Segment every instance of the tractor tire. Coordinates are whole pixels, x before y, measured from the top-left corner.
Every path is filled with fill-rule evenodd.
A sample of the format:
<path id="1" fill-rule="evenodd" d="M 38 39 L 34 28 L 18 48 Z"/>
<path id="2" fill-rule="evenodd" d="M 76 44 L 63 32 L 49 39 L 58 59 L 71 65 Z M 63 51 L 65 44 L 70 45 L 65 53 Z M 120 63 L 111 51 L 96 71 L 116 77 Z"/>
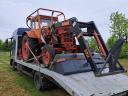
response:
<path id="1" fill-rule="evenodd" d="M 30 44 L 29 37 L 26 35 L 24 35 L 22 41 L 22 52 L 23 60 L 26 61 L 31 58 L 32 58 L 32 55 L 28 47 L 30 47 L 29 44 L 30 46 L 29 42 Z"/>
<path id="2" fill-rule="evenodd" d="M 39 48 L 36 45 L 38 45 L 38 42 L 35 40 L 31 38 L 28 37 L 27 34 L 23 36 L 23 39 L 22 39 L 22 56 L 23 56 L 23 60 L 26 61 L 34 57 L 33 56 L 31 52 L 29 49 L 30 48 L 35 55 L 39 55 L 37 53 L 39 53 L 39 52 L 35 52 L 36 49 L 35 48 Z M 28 61 L 28 62 L 32 62 L 32 60 Z M 30 47 L 28 48 L 28 47 Z"/>
<path id="3" fill-rule="evenodd" d="M 41 55 L 41 60 L 45 67 L 49 67 L 50 64 L 53 60 L 55 56 L 55 51 L 51 45 L 47 44 L 48 45 L 44 45 L 41 49 L 42 50 Z"/>

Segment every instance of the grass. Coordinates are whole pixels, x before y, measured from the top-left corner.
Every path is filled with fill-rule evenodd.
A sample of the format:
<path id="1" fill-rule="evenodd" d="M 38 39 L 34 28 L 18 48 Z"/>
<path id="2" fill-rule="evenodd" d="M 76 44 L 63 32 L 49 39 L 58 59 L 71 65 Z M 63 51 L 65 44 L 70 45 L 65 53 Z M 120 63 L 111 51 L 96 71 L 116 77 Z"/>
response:
<path id="1" fill-rule="evenodd" d="M 33 82 L 32 78 L 30 78 L 27 76 L 21 73 L 16 72 L 11 70 L 9 64 L 9 53 L 7 52 L 0 52 L 0 96 L 68 96 L 68 95 L 64 90 L 60 89 L 55 89 L 44 91 L 40 91 L 36 90 L 33 84 Z"/>
<path id="2" fill-rule="evenodd" d="M 121 65 L 123 65 L 125 69 L 126 71 L 127 69 L 127 73 L 126 73 L 128 76 L 128 59 L 121 59 L 119 60 L 121 63 Z"/>

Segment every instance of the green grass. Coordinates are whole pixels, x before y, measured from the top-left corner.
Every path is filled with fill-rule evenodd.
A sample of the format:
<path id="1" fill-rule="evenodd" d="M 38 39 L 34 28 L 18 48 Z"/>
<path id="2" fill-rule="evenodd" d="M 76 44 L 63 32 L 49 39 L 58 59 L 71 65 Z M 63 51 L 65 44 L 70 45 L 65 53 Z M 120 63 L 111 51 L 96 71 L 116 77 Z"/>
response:
<path id="1" fill-rule="evenodd" d="M 119 60 L 121 64 L 122 65 L 123 65 L 125 69 L 126 71 L 127 69 L 127 76 L 128 74 L 128 59 L 121 59 Z"/>
<path id="2" fill-rule="evenodd" d="M 68 96 L 68 95 L 64 90 L 57 88 L 59 89 L 55 89 L 44 91 L 40 91 L 36 90 L 33 84 L 33 82 L 32 78 L 29 77 L 21 73 L 15 72 L 17 71 L 12 71 L 9 65 L 9 53 L 5 52 L 0 52 L 0 96 Z"/>

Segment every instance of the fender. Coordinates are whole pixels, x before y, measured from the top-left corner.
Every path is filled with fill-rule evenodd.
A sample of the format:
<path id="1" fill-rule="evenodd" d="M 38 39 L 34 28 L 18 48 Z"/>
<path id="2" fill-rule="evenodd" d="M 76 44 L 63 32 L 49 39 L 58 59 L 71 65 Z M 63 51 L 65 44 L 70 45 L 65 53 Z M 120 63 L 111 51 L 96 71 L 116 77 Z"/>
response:
<path id="1" fill-rule="evenodd" d="M 40 39 L 41 37 L 41 32 L 40 31 L 36 29 L 35 31 L 35 29 L 33 30 L 24 32 L 23 36 L 25 34 L 29 35 L 27 36 L 31 38 L 35 38 Z"/>
<path id="2" fill-rule="evenodd" d="M 42 33 L 37 30 L 30 30 L 32 31 L 27 31 L 22 34 L 22 38 L 26 33 L 29 38 L 37 39 L 41 45 L 42 42 L 41 37 L 42 35 L 40 34 Z"/>

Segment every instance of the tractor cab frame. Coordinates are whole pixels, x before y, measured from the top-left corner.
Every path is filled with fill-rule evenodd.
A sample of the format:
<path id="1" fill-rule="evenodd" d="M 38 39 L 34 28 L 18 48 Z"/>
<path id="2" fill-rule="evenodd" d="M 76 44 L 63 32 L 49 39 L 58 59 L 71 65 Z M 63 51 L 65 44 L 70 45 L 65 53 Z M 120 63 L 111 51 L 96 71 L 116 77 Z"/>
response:
<path id="1" fill-rule="evenodd" d="M 41 39 L 41 35 L 42 29 L 50 29 L 53 24 L 53 23 L 58 22 L 59 18 L 60 19 L 61 15 L 62 17 L 61 19 L 64 20 L 66 19 L 64 13 L 60 11 L 51 10 L 42 8 L 40 8 L 38 9 L 27 17 L 26 20 L 26 24 L 31 30 L 31 32 L 27 32 L 27 35 L 32 38 L 36 38 Z"/>

